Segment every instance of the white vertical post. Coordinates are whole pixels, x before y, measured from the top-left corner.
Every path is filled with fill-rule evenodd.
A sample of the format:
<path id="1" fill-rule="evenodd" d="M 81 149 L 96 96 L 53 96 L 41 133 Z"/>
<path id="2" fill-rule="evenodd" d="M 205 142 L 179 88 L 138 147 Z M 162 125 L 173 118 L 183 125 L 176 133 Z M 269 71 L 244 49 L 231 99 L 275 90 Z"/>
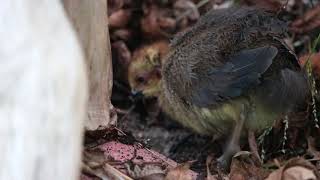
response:
<path id="1" fill-rule="evenodd" d="M 0 180 L 75 180 L 79 177 L 82 138 L 83 120 L 86 110 L 87 83 L 83 58 L 78 42 L 69 22 L 65 16 L 60 0 L 2 0 L 0 7 L 0 152 Z"/>

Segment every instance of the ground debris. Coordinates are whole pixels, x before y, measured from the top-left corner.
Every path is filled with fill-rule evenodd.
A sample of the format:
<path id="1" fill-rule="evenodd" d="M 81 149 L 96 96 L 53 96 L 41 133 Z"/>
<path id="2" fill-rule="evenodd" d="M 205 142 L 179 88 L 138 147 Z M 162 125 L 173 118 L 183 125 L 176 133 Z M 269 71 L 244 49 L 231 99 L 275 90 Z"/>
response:
<path id="1" fill-rule="evenodd" d="M 191 174 L 187 172 L 190 170 L 190 165 L 191 167 L 192 162 L 187 162 L 182 164 L 181 164 L 176 167 L 173 169 L 169 170 L 165 178 L 165 180 L 192 180 L 193 178 Z"/>
<path id="2" fill-rule="evenodd" d="M 295 20 L 291 25 L 291 31 L 297 33 L 306 33 L 310 31 L 320 27 L 320 5 L 318 5 L 313 8 L 308 10 L 303 16 Z"/>
<path id="3" fill-rule="evenodd" d="M 300 158 L 295 158 L 290 160 L 285 164 L 286 165 L 280 167 L 279 169 L 271 173 L 266 180 L 315 180 L 320 178 L 319 173 L 312 164 L 304 159 Z"/>
<path id="4" fill-rule="evenodd" d="M 142 180 L 163 180 L 165 177 L 166 171 L 161 167 L 157 165 L 149 164 L 146 165 L 141 167 L 141 166 L 136 165 L 135 164 L 133 169 L 132 170 L 128 164 L 126 164 L 126 166 L 128 173 L 132 178 Z"/>
<path id="5" fill-rule="evenodd" d="M 266 170 L 262 168 L 262 165 L 259 159 L 253 154 L 249 152 L 245 151 L 241 151 L 234 156 L 232 160 L 231 168 L 230 173 L 230 180 L 244 179 L 243 180 L 254 178 L 257 179 L 261 179 L 265 178 L 268 174 Z"/>

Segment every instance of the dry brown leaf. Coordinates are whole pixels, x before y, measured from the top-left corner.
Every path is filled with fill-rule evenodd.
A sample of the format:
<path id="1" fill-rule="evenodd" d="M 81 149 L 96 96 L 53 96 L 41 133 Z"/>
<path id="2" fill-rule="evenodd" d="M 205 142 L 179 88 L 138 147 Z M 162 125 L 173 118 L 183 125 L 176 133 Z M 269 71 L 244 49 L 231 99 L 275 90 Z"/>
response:
<path id="1" fill-rule="evenodd" d="M 102 180 L 107 180 L 110 178 L 104 173 L 103 169 L 93 169 L 91 168 L 87 165 L 83 163 L 82 164 L 82 172 L 85 176 L 89 176 L 91 180 L 92 179 L 94 179 L 90 177 L 96 177 Z M 83 178 L 80 179 L 83 180 Z"/>
<path id="2" fill-rule="evenodd" d="M 312 64 L 313 73 L 314 72 L 318 75 L 320 75 L 320 51 L 319 53 L 311 54 L 312 55 L 308 54 L 304 55 L 299 58 L 299 61 L 302 66 L 304 66 L 310 56 L 310 60 Z"/>
<path id="3" fill-rule="evenodd" d="M 176 21 L 172 18 L 159 18 L 158 21 L 160 28 L 164 30 L 168 30 L 166 29 L 172 30 L 174 29 L 176 25 Z"/>
<path id="4" fill-rule="evenodd" d="M 176 17 L 180 28 L 183 29 L 187 27 L 192 23 L 199 19 L 200 15 L 198 9 L 194 3 L 188 0 L 179 0 L 175 2 L 173 6 L 174 10 L 174 14 Z"/>
<path id="5" fill-rule="evenodd" d="M 277 170 L 271 173 L 266 179 L 267 180 L 315 180 L 319 178 L 319 175 L 316 170 L 314 166 L 309 162 L 304 159 L 300 158 L 295 158 L 288 161 L 285 165 L 281 167 Z"/>
<path id="6" fill-rule="evenodd" d="M 140 180 L 164 180 L 165 176 L 162 174 L 152 174 L 150 175 L 149 175 L 139 179 Z"/>
<path id="7" fill-rule="evenodd" d="M 190 165 L 191 167 L 192 162 L 186 162 L 188 163 L 184 163 L 169 171 L 165 178 L 165 180 L 192 180 L 192 176 L 191 175 L 188 171 L 190 170 Z"/>
<path id="8" fill-rule="evenodd" d="M 152 6 L 147 10 L 149 11 L 145 10 L 145 12 L 149 12 L 141 19 L 141 26 L 142 32 L 148 36 L 159 36 L 163 35 L 159 32 L 161 31 L 160 27 L 158 23 L 159 10 L 157 6 Z"/>
<path id="9" fill-rule="evenodd" d="M 109 0 L 107 1 L 108 5 L 108 14 L 109 16 L 114 12 L 122 8 L 124 4 L 124 0 Z"/>
<path id="10" fill-rule="evenodd" d="M 111 36 L 111 38 L 113 41 L 122 40 L 126 42 L 130 40 L 132 37 L 132 31 L 129 29 L 118 29 L 114 31 L 110 34 Z"/>
<path id="11" fill-rule="evenodd" d="M 102 167 L 103 167 L 106 162 L 106 159 L 103 151 L 97 148 L 98 149 L 85 150 L 83 153 L 83 158 L 82 169 L 83 173 L 87 174 L 91 176 L 95 176 L 101 178 L 102 180 L 106 180 L 109 179 L 104 171 Z"/>
<path id="12" fill-rule="evenodd" d="M 122 8 L 128 7 L 132 7 L 132 6 L 134 2 L 134 0 L 109 0 L 107 1 L 108 5 L 108 16 L 109 16 L 114 12 Z"/>
<path id="13" fill-rule="evenodd" d="M 156 4 L 152 4 L 148 6 L 146 4 L 143 8 L 144 12 L 144 15 L 140 22 L 141 26 L 141 29 L 146 38 L 154 38 L 154 39 L 168 36 L 167 32 L 173 32 L 176 26 L 176 21 L 172 18 L 170 17 L 170 13 L 168 9 L 162 9 L 155 5 Z"/>
<path id="14" fill-rule="evenodd" d="M 101 149 L 97 148 L 95 149 L 85 150 L 83 153 L 83 162 L 88 166 L 91 168 L 95 168 L 101 166 L 107 161 L 105 157 L 104 153 Z"/>
<path id="15" fill-rule="evenodd" d="M 127 46 L 126 45 L 123 41 L 118 41 L 113 43 L 112 44 L 112 52 L 115 54 L 117 61 L 121 67 L 123 67 L 127 68 L 131 60 L 131 53 Z"/>
<path id="16" fill-rule="evenodd" d="M 129 180 L 133 180 L 133 179 L 124 174 L 120 171 L 112 166 L 108 164 L 105 164 L 103 167 L 103 169 L 106 174 L 109 180 L 110 179 Z"/>
<path id="17" fill-rule="evenodd" d="M 131 10 L 127 9 L 121 9 L 114 12 L 109 16 L 108 20 L 108 24 L 111 29 L 114 28 L 121 28 L 125 27 L 128 23 L 131 17 Z"/>
<path id="18" fill-rule="evenodd" d="M 88 149 L 83 152 L 83 156 L 82 169 L 83 173 L 91 176 L 95 176 L 101 178 L 102 180 L 117 179 L 132 180 L 132 179 L 121 172 L 110 165 L 106 163 L 107 161 L 106 157 L 103 151 L 99 148 L 96 148 L 92 149 Z"/>
<path id="19" fill-rule="evenodd" d="M 173 6 L 174 10 L 174 13 L 176 17 L 184 16 L 193 21 L 195 21 L 199 19 L 200 15 L 198 11 L 197 7 L 192 1 L 186 0 L 179 0 L 175 2 Z"/>
<path id="20" fill-rule="evenodd" d="M 288 168 L 284 173 L 283 175 L 283 179 L 286 180 L 315 180 L 317 179 L 315 175 L 312 170 L 302 167 L 297 166 L 297 167 Z"/>
<path id="21" fill-rule="evenodd" d="M 254 178 L 258 179 L 262 179 L 266 177 L 267 176 L 267 172 L 261 166 L 261 164 L 259 160 L 256 156 L 249 152 L 245 151 L 240 151 L 242 152 L 239 152 L 233 157 L 231 166 L 230 175 L 230 180 L 244 180 Z"/>
<path id="22" fill-rule="evenodd" d="M 217 180 L 217 178 L 211 174 L 210 169 L 210 163 L 212 162 L 213 158 L 212 156 L 208 156 L 206 160 L 207 173 L 207 177 L 206 180 Z"/>
<path id="23" fill-rule="evenodd" d="M 296 20 L 292 23 L 290 28 L 293 32 L 300 33 L 305 33 L 310 31 L 316 28 L 319 28 L 320 26 L 320 5 L 318 5 L 313 8 L 309 10 L 300 18 Z"/>
<path id="24" fill-rule="evenodd" d="M 144 180 L 163 180 L 165 177 L 165 170 L 164 170 L 158 165 L 149 164 L 142 166 L 135 165 L 133 169 L 132 170 L 128 164 L 125 164 L 127 169 L 128 174 L 133 178 L 135 179 Z"/>

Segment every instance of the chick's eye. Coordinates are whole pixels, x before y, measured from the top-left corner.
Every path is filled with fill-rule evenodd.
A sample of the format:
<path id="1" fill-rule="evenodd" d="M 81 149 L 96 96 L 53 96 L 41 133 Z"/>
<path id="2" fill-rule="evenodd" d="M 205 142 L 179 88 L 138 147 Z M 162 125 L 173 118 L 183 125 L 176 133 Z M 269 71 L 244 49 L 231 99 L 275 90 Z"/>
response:
<path id="1" fill-rule="evenodd" d="M 145 78 L 141 76 L 137 76 L 139 77 L 136 77 L 136 82 L 140 83 L 144 83 L 145 82 Z"/>

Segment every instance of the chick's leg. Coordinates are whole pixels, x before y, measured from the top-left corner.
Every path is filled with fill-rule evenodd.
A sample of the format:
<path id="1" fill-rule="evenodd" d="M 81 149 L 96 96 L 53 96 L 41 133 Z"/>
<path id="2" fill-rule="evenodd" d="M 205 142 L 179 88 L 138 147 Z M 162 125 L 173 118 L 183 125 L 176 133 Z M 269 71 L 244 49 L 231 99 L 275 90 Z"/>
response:
<path id="1" fill-rule="evenodd" d="M 231 140 L 230 140 L 226 149 L 224 153 L 218 159 L 218 166 L 219 166 L 224 169 L 228 169 L 231 163 L 231 162 L 233 155 L 240 151 L 240 144 L 239 146 L 240 138 L 241 134 L 245 119 L 245 116 L 244 111 L 242 111 L 239 118 L 239 121 L 236 122 L 234 129 L 232 133 Z"/>
<path id="2" fill-rule="evenodd" d="M 255 157 L 256 155 L 256 157 L 260 163 L 262 163 L 262 159 L 260 157 L 258 150 L 258 145 L 257 145 L 255 136 L 253 131 L 249 130 L 248 133 L 248 141 L 250 149 L 250 150 L 253 154 Z"/>

